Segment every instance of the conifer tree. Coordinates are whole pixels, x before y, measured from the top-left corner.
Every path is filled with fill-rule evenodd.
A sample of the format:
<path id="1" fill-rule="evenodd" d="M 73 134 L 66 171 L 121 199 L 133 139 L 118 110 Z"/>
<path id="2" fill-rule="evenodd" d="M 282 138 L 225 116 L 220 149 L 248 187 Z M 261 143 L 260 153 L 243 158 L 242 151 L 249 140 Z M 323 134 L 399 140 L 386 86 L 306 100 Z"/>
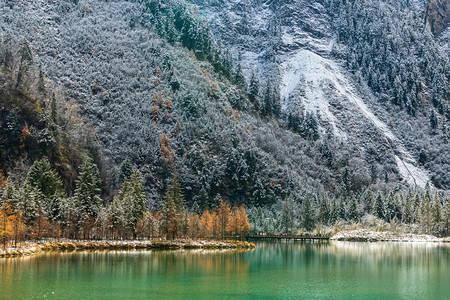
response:
<path id="1" fill-rule="evenodd" d="M 183 220 L 185 208 L 185 204 L 184 195 L 180 184 L 178 180 L 177 175 L 175 175 L 171 183 L 168 187 L 166 193 L 163 204 L 161 224 L 163 230 L 169 239 L 175 239 L 182 230 Z"/>
<path id="2" fill-rule="evenodd" d="M 123 182 L 133 174 L 134 168 L 133 170 L 133 165 L 130 159 L 128 158 L 126 158 L 122 163 L 120 167 L 119 178 L 118 176 L 119 183 L 121 183 Z"/>
<path id="3" fill-rule="evenodd" d="M 338 221 L 339 217 L 339 212 L 338 208 L 335 197 L 333 200 L 333 203 L 331 209 L 330 215 L 329 224 L 334 224 Z"/>
<path id="4" fill-rule="evenodd" d="M 413 209 L 412 204 L 410 198 L 411 197 L 407 194 L 406 196 L 405 203 L 403 211 L 402 222 L 406 224 L 411 224 L 413 221 Z"/>
<path id="5" fill-rule="evenodd" d="M 100 209 L 101 202 L 100 193 L 101 192 L 100 187 L 101 183 L 100 179 L 100 175 L 97 167 L 91 159 L 87 159 L 82 165 L 76 182 L 76 187 L 74 195 L 74 203 L 78 219 L 78 228 L 82 228 L 84 222 L 89 222 L 91 219 L 96 217 Z"/>
<path id="6" fill-rule="evenodd" d="M 263 97 L 263 103 L 261 109 L 261 114 L 264 116 L 271 116 L 273 112 L 273 98 L 272 85 L 270 80 L 268 78 L 267 80 Z"/>
<path id="7" fill-rule="evenodd" d="M 41 68 L 39 71 L 38 88 L 39 93 L 41 94 L 43 98 L 47 97 L 47 93 L 45 85 L 44 74 Z"/>
<path id="8" fill-rule="evenodd" d="M 330 210 L 328 200 L 329 199 L 325 196 L 324 196 L 321 202 L 319 210 L 319 222 L 324 225 L 328 225 L 329 224 L 330 214 Z"/>
<path id="9" fill-rule="evenodd" d="M 413 221 L 414 223 L 418 223 L 420 222 L 421 204 L 421 199 L 419 193 L 416 193 L 414 197 L 413 210 Z"/>
<path id="10" fill-rule="evenodd" d="M 52 96 L 50 106 L 51 111 L 50 114 L 51 119 L 54 125 L 58 125 L 58 117 L 57 106 L 55 93 L 53 91 Z"/>
<path id="11" fill-rule="evenodd" d="M 383 198 L 379 192 L 378 193 L 375 200 L 374 209 L 375 216 L 379 218 L 380 219 L 385 220 L 386 216 L 386 212 L 385 205 Z"/>
<path id="12" fill-rule="evenodd" d="M 340 199 L 339 204 L 338 210 L 339 216 L 340 219 L 345 221 L 346 219 L 347 221 L 347 214 L 345 208 L 345 204 L 343 199 Z"/>
<path id="13" fill-rule="evenodd" d="M 314 228 L 315 224 L 315 217 L 312 202 L 309 195 L 306 195 L 304 201 L 303 200 L 302 213 L 302 225 L 306 230 L 310 231 Z"/>
<path id="14" fill-rule="evenodd" d="M 431 202 L 431 198 L 429 189 L 427 189 L 423 201 L 422 212 L 423 220 L 424 218 L 423 225 L 424 231 L 427 233 L 431 233 L 432 225 L 432 217 Z"/>
<path id="15" fill-rule="evenodd" d="M 448 236 L 450 233 L 450 199 L 447 198 L 447 201 L 446 199 L 444 209 L 443 216 L 443 231 L 446 236 Z"/>
<path id="16" fill-rule="evenodd" d="M 241 64 L 239 61 L 236 66 L 236 67 L 234 75 L 234 79 L 237 85 L 241 87 L 245 88 L 246 86 L 245 78 L 243 73 Z"/>
<path id="17" fill-rule="evenodd" d="M 387 198 L 385 207 L 386 209 L 385 220 L 388 222 L 395 218 L 396 214 L 396 208 L 394 195 L 392 191 L 390 191 Z"/>
<path id="18" fill-rule="evenodd" d="M 250 99 L 254 101 L 258 99 L 259 95 L 259 81 L 253 71 L 250 79 L 249 90 L 249 95 Z"/>
<path id="19" fill-rule="evenodd" d="M 30 67 L 33 60 L 31 49 L 27 40 L 25 40 L 25 39 L 21 41 L 19 51 L 19 68 L 17 74 L 16 84 L 16 88 L 20 87 L 22 85 L 25 76 Z"/>
<path id="20" fill-rule="evenodd" d="M 208 207 L 209 202 L 209 198 L 207 193 L 204 187 L 205 186 L 202 186 L 199 193 L 198 198 L 198 203 L 201 210 L 203 210 Z"/>
<path id="21" fill-rule="evenodd" d="M 26 223 L 27 226 L 31 226 L 33 222 L 37 215 L 38 207 L 41 206 L 42 195 L 37 188 L 32 187 L 30 184 L 26 183 L 15 193 L 15 198 L 16 198 L 14 202 L 18 204 L 15 207 L 15 213 L 20 211 L 22 220 Z"/>
<path id="22" fill-rule="evenodd" d="M 356 198 L 354 196 L 352 197 L 351 198 L 348 213 L 348 219 L 352 221 L 358 221 L 359 217 L 357 210 Z"/>
<path id="23" fill-rule="evenodd" d="M 37 189 L 41 194 L 43 198 L 43 207 L 47 217 L 51 220 L 55 220 L 59 217 L 60 209 L 60 201 L 64 194 L 62 186 L 62 182 L 57 172 L 51 166 L 47 158 L 42 159 L 34 162 L 26 178 L 25 183 Z"/>
<path id="24" fill-rule="evenodd" d="M 441 205 L 440 201 L 439 196 L 436 191 L 434 198 L 432 209 L 432 233 L 437 236 L 440 236 L 442 233 L 442 218 Z"/>
<path id="25" fill-rule="evenodd" d="M 293 217 L 293 201 L 291 197 L 287 197 L 283 203 L 283 208 L 281 218 L 281 226 L 284 233 L 292 233 L 293 228 L 294 224 Z"/>

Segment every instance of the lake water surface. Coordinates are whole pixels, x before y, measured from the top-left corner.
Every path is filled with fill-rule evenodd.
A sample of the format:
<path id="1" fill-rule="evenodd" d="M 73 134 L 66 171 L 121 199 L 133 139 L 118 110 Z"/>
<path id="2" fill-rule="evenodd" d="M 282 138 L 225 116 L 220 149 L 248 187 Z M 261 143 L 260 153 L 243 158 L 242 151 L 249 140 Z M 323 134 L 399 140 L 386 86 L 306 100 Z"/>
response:
<path id="1" fill-rule="evenodd" d="M 450 245 L 397 243 L 352 243 L 348 242 L 308 243 L 259 243 L 254 251 L 204 251 L 194 250 L 184 251 L 88 252 L 49 254 L 20 258 L 0 259 L 0 299 L 196 299 L 298 299 L 302 298 L 327 299 L 450 299 Z"/>

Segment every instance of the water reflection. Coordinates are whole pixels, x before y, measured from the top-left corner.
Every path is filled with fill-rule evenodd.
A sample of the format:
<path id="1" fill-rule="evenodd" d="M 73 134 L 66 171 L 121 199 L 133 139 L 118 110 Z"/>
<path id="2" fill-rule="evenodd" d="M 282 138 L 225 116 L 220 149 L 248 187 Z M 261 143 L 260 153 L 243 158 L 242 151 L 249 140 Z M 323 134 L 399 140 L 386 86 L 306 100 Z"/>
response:
<path id="1" fill-rule="evenodd" d="M 88 298 L 101 299 L 136 297 L 134 298 L 202 298 L 206 299 L 219 298 L 327 298 L 402 298 L 406 299 L 435 298 L 445 298 L 450 294 L 449 259 L 450 249 L 449 245 L 430 244 L 333 242 L 329 243 L 290 242 L 286 243 L 260 243 L 254 251 L 205 251 L 201 250 L 179 251 L 135 251 L 87 252 L 52 254 L 0 260 L 0 299 L 55 297 L 59 299 Z"/>

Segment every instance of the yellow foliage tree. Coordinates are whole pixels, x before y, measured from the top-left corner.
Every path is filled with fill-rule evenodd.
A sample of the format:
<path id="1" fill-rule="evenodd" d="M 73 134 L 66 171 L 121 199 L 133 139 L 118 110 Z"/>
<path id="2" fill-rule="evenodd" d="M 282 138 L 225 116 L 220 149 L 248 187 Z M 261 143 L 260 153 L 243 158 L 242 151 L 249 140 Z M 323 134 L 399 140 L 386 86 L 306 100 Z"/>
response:
<path id="1" fill-rule="evenodd" d="M 192 212 L 191 214 L 190 212 L 188 223 L 189 232 L 189 236 L 192 238 L 198 238 L 200 231 L 200 218 L 196 213 Z"/>
<path id="2" fill-rule="evenodd" d="M 249 231 L 250 231 L 250 224 L 248 218 L 248 216 L 243 205 L 242 205 L 237 209 L 236 214 L 236 221 L 237 225 L 236 230 L 237 234 L 242 237 L 245 234 Z"/>
<path id="3" fill-rule="evenodd" d="M 211 214 L 208 209 L 206 207 L 202 214 L 200 220 L 200 228 L 202 237 L 207 238 L 211 237 L 213 230 L 213 222 Z"/>
<path id="4" fill-rule="evenodd" d="M 230 221 L 232 216 L 230 204 L 226 200 L 222 200 L 217 210 L 217 213 L 219 221 L 219 232 L 222 239 L 224 239 L 228 224 Z"/>
<path id="5" fill-rule="evenodd" d="M 20 211 L 15 214 L 13 214 L 8 217 L 6 229 L 6 235 L 10 237 L 10 238 L 14 240 L 14 245 L 16 248 L 18 242 L 24 239 L 24 234 L 26 230 L 26 227 L 24 221 L 23 221 L 21 212 Z"/>

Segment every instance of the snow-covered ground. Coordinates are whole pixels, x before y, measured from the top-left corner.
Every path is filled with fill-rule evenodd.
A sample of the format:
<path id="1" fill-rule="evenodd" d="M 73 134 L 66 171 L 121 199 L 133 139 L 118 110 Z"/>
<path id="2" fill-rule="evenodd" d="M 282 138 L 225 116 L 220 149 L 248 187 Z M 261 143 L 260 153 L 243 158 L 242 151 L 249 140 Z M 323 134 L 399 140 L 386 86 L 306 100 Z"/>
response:
<path id="1" fill-rule="evenodd" d="M 342 231 L 334 235 L 331 239 L 341 241 L 362 241 L 375 242 L 379 241 L 392 242 L 431 242 L 450 243 L 450 238 L 438 238 L 434 236 L 421 234 L 399 233 L 388 231 L 374 231 L 366 229 L 357 229 L 359 230 Z"/>

